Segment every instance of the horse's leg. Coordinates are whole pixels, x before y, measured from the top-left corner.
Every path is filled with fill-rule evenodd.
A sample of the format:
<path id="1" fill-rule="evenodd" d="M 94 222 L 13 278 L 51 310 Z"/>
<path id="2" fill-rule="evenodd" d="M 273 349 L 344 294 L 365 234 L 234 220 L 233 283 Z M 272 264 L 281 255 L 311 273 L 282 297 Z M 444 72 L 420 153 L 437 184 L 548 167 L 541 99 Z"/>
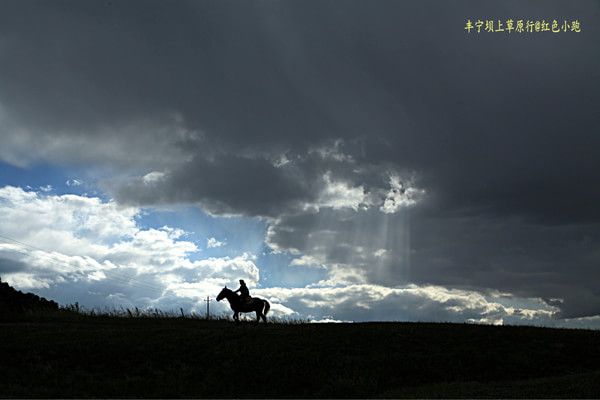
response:
<path id="1" fill-rule="evenodd" d="M 256 322 L 258 323 L 260 322 L 260 318 L 261 314 L 259 310 L 258 310 L 254 313 L 256 313 Z"/>
<path id="2" fill-rule="evenodd" d="M 240 312 L 236 311 L 234 313 L 233 319 L 234 317 L 234 321 L 239 322 L 239 313 Z"/>
<path id="3" fill-rule="evenodd" d="M 261 302 L 260 307 L 258 312 L 260 312 L 260 318 L 262 318 L 265 323 L 267 322 L 265 312 L 265 302 Z"/>

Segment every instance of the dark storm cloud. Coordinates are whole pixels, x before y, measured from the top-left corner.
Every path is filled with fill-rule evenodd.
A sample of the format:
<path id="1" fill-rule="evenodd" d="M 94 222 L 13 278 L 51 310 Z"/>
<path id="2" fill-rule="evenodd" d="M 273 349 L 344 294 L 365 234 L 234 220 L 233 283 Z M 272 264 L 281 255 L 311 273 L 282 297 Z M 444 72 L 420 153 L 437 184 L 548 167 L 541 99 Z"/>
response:
<path id="1" fill-rule="evenodd" d="M 310 201 L 314 195 L 310 187 L 312 182 L 307 182 L 304 176 L 295 174 L 284 168 L 275 168 L 269 160 L 239 157 L 231 155 L 224 155 L 211 160 L 198 157 L 172 173 L 167 174 L 154 182 L 146 182 L 142 179 L 132 181 L 118 187 L 117 194 L 119 198 L 134 200 L 141 205 L 166 204 L 176 202 L 199 203 L 209 212 L 217 214 L 245 214 L 271 216 L 293 208 L 303 200 Z"/>
<path id="2" fill-rule="evenodd" d="M 28 269 L 26 264 L 13 259 L 5 258 L 0 256 L 0 273 L 4 274 L 24 271 Z"/>
<path id="3" fill-rule="evenodd" d="M 449 5 L 443 3 L 345 2 L 343 7 L 337 2 L 181 2 L 176 5 L 160 2 L 25 2 L 3 3 L 1 37 L 0 102 L 13 121 L 54 137 L 60 132 L 65 141 L 119 135 L 152 136 L 148 128 L 122 133 L 114 125 L 179 112 L 187 129 L 206 132 L 208 137 L 232 153 L 246 149 L 301 150 L 328 138 L 366 138 L 363 153 L 367 161 L 385 161 L 423 172 L 423 180 L 445 209 L 484 207 L 499 214 L 523 214 L 545 220 L 597 219 L 600 192 L 595 182 L 600 141 L 594 131 L 600 118 L 596 110 L 600 95 L 599 33 L 593 22 L 599 11 L 595 2 L 549 4 L 545 2 L 465 3 Z M 581 18 L 583 33 L 509 38 L 505 35 L 467 36 L 462 29 L 465 18 L 483 16 Z M 130 142 L 129 154 L 152 151 L 137 141 Z M 179 146 L 175 140 L 155 149 L 161 155 L 164 146 Z"/>
<path id="4" fill-rule="evenodd" d="M 588 315 L 600 314 L 600 293 L 597 288 L 598 272 L 597 267 L 600 263 L 600 254 L 597 250 L 600 239 L 600 226 L 596 224 L 540 225 L 518 217 L 507 218 L 471 216 L 467 217 L 433 218 L 428 217 L 414 218 L 419 222 L 411 225 L 411 258 L 410 281 L 422 283 L 428 282 L 455 287 L 470 287 L 474 284 L 520 295 L 548 298 L 559 297 L 565 301 L 561 305 L 563 316 L 572 318 Z"/>
<path id="5" fill-rule="evenodd" d="M 467 216 L 422 215 L 415 209 L 388 216 L 374 211 L 362 212 L 352 216 L 350 211 L 323 210 L 318 213 L 284 217 L 269 229 L 269 243 L 277 248 L 290 248 L 304 254 L 311 254 L 323 263 L 350 265 L 362 271 L 368 282 L 392 286 L 410 283 L 442 285 L 448 287 L 471 289 L 492 288 L 524 297 L 559 298 L 562 316 L 569 318 L 600 314 L 600 293 L 597 286 L 598 277 L 600 228 L 597 224 L 541 225 L 518 217 L 504 218 L 477 215 Z M 548 299 L 549 304 L 558 304 Z"/>
<path id="6" fill-rule="evenodd" d="M 326 262 L 356 264 L 373 281 L 409 281 L 500 289 L 535 296 L 565 299 L 562 312 L 572 316 L 600 314 L 600 293 L 596 290 L 600 212 L 599 157 L 600 52 L 599 7 L 598 2 L 352 2 L 40 2 L 3 2 L 0 23 L 0 158 L 18 164 L 15 155 L 61 162 L 85 162 L 130 165 L 118 182 L 109 186 L 121 201 L 148 204 L 178 202 L 199 203 L 210 212 L 267 216 L 275 220 L 270 242 L 319 255 Z M 409 217 L 380 215 L 374 205 L 369 212 L 325 209 L 301 214 L 302 205 L 318 203 L 327 171 L 338 180 L 381 197 L 388 188 L 390 171 L 414 178 L 414 186 L 427 190 L 425 199 Z M 580 19 L 583 33 L 514 35 L 496 34 L 467 35 L 462 28 L 466 18 Z M 336 240 L 328 250 L 316 249 L 315 230 L 333 233 Z M 146 186 L 139 176 L 151 171 L 165 172 L 163 179 Z M 333 148 L 336 139 L 341 139 L 334 155 L 318 157 L 315 149 Z M 387 250 L 387 258 L 373 255 L 379 248 Z M 283 155 L 290 165 L 277 166 Z"/>

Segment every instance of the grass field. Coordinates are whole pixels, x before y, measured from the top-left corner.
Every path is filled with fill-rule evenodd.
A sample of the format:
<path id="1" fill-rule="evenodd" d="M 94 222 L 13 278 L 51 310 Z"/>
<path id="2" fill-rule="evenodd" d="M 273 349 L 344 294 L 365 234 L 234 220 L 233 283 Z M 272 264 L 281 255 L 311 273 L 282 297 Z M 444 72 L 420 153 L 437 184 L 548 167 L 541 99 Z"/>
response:
<path id="1" fill-rule="evenodd" d="M 0 397 L 372 397 L 600 397 L 600 331 L 421 323 L 304 324 L 271 324 L 263 325 L 177 318 L 68 317 L 33 319 L 0 324 Z"/>

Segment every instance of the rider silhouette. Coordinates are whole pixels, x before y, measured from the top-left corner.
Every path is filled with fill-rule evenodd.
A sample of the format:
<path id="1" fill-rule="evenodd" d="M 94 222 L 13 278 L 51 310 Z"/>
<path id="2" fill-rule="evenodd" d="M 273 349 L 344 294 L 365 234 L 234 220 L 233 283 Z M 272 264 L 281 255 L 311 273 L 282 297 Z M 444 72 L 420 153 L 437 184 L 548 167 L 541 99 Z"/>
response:
<path id="1" fill-rule="evenodd" d="M 245 280 L 241 279 L 239 280 L 240 286 L 234 293 L 240 292 L 240 298 L 243 303 L 248 303 L 250 299 L 249 290 L 246 285 Z"/>

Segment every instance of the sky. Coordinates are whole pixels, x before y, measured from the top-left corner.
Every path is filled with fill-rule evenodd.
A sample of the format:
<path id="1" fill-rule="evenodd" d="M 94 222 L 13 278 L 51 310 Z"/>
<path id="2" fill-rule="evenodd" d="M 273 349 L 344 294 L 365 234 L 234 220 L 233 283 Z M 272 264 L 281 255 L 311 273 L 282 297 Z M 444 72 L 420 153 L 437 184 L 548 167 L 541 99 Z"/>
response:
<path id="1" fill-rule="evenodd" d="M 65 304 L 77 303 L 89 309 L 147 308 L 204 314 L 206 296 L 214 298 L 224 286 L 237 289 L 237 279 L 245 279 L 252 294 L 270 300 L 274 317 L 319 321 L 439 321 L 600 328 L 600 24 L 599 1 L 296 1 L 140 1 L 9 0 L 0 2 L 0 277 L 22 291 L 30 291 Z M 580 21 L 581 32 L 466 32 L 467 20 Z M 229 313 L 227 304 L 212 302 L 213 313 Z"/>

